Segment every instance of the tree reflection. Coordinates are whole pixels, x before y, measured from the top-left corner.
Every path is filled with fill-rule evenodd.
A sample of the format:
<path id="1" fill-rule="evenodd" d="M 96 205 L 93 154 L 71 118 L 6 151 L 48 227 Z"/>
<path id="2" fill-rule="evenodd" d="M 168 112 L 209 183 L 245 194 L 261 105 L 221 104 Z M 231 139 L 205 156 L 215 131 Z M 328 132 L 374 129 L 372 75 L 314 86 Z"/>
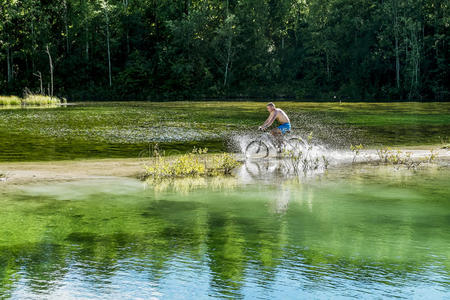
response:
<path id="1" fill-rule="evenodd" d="M 360 283 L 375 282 L 394 285 L 423 272 L 430 266 L 439 264 L 445 274 L 449 274 L 450 267 L 444 258 L 448 253 L 446 249 L 448 217 L 442 191 L 433 191 L 428 181 L 416 182 L 404 176 L 397 180 L 391 178 L 387 184 L 382 178 L 370 185 L 357 178 L 367 178 L 367 172 L 353 173 L 353 185 L 339 184 L 330 179 L 311 183 L 285 180 L 267 185 L 257 184 L 243 187 L 228 179 L 219 182 L 183 183 L 170 183 L 170 187 L 162 189 L 153 186 L 127 194 L 92 193 L 75 201 L 63 201 L 47 196 L 24 196 L 8 194 L 2 204 L 5 209 L 0 212 L 0 220 L 6 220 L 0 230 L 0 243 L 0 296 L 7 297 L 25 284 L 32 293 L 49 293 L 71 274 L 78 272 L 91 287 L 108 287 L 117 273 L 137 272 L 145 274 L 150 282 L 163 285 L 163 279 L 173 272 L 181 272 L 190 264 L 200 272 L 206 272 L 199 266 L 205 264 L 209 277 L 208 285 L 213 296 L 243 297 L 245 283 L 252 279 L 261 288 L 268 288 L 276 282 L 277 275 L 287 270 L 286 276 L 302 282 L 327 284 L 336 277 Z M 256 168 L 281 172 L 277 167 L 261 165 Z M 406 184 L 412 187 L 406 191 L 399 189 Z M 432 202 L 433 206 L 424 205 Z"/>

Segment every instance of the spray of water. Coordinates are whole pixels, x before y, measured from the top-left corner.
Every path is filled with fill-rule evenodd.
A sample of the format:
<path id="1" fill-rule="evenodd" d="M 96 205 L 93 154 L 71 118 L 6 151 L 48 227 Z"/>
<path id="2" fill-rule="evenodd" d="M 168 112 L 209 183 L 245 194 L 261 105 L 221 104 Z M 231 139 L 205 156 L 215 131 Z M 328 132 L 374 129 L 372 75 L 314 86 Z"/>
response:
<path id="1" fill-rule="evenodd" d="M 281 153 L 277 151 L 277 149 L 274 145 L 270 145 L 271 140 L 260 133 L 245 133 L 237 135 L 233 135 L 229 140 L 229 145 L 238 155 L 244 163 L 242 168 L 237 172 L 242 181 L 263 180 L 268 180 L 272 182 L 277 178 L 285 180 L 287 178 L 310 177 L 319 174 L 323 174 L 328 168 L 340 168 L 346 166 L 358 164 L 390 164 L 397 169 L 401 166 L 411 169 L 433 161 L 437 157 L 446 158 L 450 158 L 450 154 L 448 150 L 430 151 L 423 150 L 409 151 L 373 149 L 364 149 L 356 147 L 348 147 L 345 149 L 333 147 L 317 138 L 300 134 L 290 134 L 286 139 L 298 138 L 305 142 L 296 144 L 292 147 L 285 147 Z M 267 144 L 270 151 L 269 155 L 262 157 L 254 157 L 249 155 L 247 146 L 254 141 L 260 141 L 265 144 Z M 449 162 L 449 159 L 444 159 L 442 163 Z"/>

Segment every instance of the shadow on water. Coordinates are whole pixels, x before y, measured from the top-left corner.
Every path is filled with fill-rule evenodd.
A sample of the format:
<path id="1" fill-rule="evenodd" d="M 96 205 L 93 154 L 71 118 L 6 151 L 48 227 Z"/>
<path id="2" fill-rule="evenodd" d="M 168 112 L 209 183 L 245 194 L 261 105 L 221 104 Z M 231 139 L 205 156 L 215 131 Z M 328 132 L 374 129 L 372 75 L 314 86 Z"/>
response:
<path id="1" fill-rule="evenodd" d="M 110 296 L 156 298 L 205 297 L 259 298 L 268 296 L 281 299 L 296 297 L 328 298 L 337 296 L 356 297 L 443 297 L 448 294 L 450 270 L 447 243 L 449 239 L 448 169 L 408 170 L 394 172 L 388 167 L 355 167 L 351 165 L 294 179 L 286 174 L 282 160 L 249 161 L 232 177 L 210 179 L 200 178 L 168 182 L 164 189 L 153 183 L 144 184 L 131 179 L 65 182 L 48 185 L 36 184 L 4 188 L 0 202 L 0 292 L 1 298 L 57 298 L 69 294 L 74 297 L 104 298 Z"/>

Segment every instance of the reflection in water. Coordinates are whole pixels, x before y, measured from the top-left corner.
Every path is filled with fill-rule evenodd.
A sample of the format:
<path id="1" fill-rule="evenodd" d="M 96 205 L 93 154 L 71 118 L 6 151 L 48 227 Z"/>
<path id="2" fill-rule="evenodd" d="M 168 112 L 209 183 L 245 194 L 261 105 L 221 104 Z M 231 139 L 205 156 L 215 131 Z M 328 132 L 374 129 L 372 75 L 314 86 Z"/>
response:
<path id="1" fill-rule="evenodd" d="M 248 183 L 262 182 L 266 184 L 281 184 L 286 182 L 297 183 L 301 182 L 317 175 L 323 174 L 326 170 L 323 165 L 320 165 L 316 168 L 306 169 L 302 169 L 301 162 L 295 162 L 291 159 L 287 158 L 283 158 L 279 159 L 247 159 L 244 163 L 242 167 L 237 170 L 236 174 L 241 182 Z M 297 167 L 293 165 L 298 164 Z"/>
<path id="2" fill-rule="evenodd" d="M 170 190 L 181 194 L 186 195 L 190 192 L 198 189 L 207 188 L 213 191 L 221 190 L 225 189 L 230 190 L 238 186 L 239 182 L 235 177 L 229 176 L 203 177 L 205 176 L 194 176 L 196 177 L 174 178 L 164 178 L 160 179 L 148 178 L 145 182 L 146 186 L 151 189 L 156 193 L 166 192 Z"/>
<path id="3" fill-rule="evenodd" d="M 450 269 L 448 247 L 449 233 L 448 169 L 386 174 L 380 167 L 357 171 L 351 169 L 331 171 L 321 176 L 302 180 L 282 180 L 264 184 L 265 179 L 244 177 L 244 183 L 228 178 L 218 178 L 217 182 L 197 179 L 192 181 L 172 182 L 164 188 L 131 180 L 84 181 L 46 185 L 33 185 L 2 188 L 0 202 L 0 298 L 63 298 L 68 296 L 86 298 L 202 298 L 206 297 L 257 298 L 331 298 L 336 296 L 359 297 L 448 297 Z M 274 177 L 280 170 L 272 165 L 261 165 Z M 248 169 L 259 168 L 252 164 Z"/>

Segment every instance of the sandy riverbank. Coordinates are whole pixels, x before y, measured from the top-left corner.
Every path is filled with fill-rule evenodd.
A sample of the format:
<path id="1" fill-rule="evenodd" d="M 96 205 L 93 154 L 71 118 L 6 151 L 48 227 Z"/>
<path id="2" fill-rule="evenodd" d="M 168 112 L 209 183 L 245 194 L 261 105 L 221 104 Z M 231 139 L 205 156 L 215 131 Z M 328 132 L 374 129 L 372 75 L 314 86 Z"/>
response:
<path id="1" fill-rule="evenodd" d="M 0 183 L 15 184 L 19 184 L 43 181 L 63 181 L 81 179 L 108 178 L 113 177 L 129 177 L 140 178 L 144 173 L 144 161 L 134 158 L 118 158 L 116 159 L 94 159 L 62 161 L 24 162 L 8 162 L 0 163 Z M 401 149 L 395 148 L 393 149 L 407 152 L 411 152 L 414 159 L 423 159 L 430 155 L 430 150 L 433 149 L 438 161 L 450 162 L 450 151 L 447 149 L 440 149 L 436 147 L 425 146 L 423 147 L 415 146 L 417 147 L 406 147 Z M 376 158 L 376 150 L 366 150 L 361 152 Z M 349 153 L 342 163 L 349 159 L 353 154 Z"/>
<path id="2" fill-rule="evenodd" d="M 0 173 L 6 174 L 6 182 L 13 184 L 20 184 L 30 182 L 44 181 L 63 180 L 86 179 L 92 178 L 115 177 L 138 177 L 144 173 L 144 165 L 141 160 L 134 158 L 122 158 L 118 159 L 107 159 L 83 160 L 39 162 L 22 162 L 0 163 Z"/>

